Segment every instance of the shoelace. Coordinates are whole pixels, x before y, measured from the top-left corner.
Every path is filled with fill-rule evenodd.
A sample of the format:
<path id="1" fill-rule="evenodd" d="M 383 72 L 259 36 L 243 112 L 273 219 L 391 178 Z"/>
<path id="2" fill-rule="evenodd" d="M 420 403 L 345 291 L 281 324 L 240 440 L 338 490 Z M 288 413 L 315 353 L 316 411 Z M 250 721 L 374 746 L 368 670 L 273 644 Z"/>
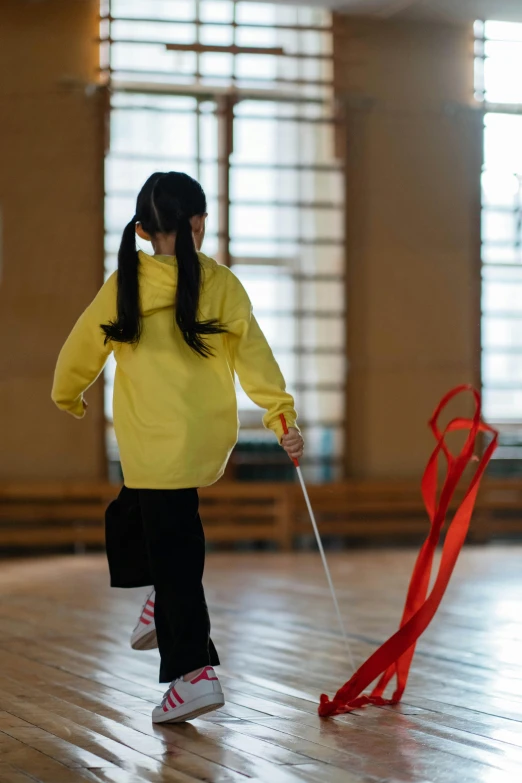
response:
<path id="1" fill-rule="evenodd" d="M 146 606 L 151 597 L 155 592 L 155 591 L 154 587 L 149 594 L 147 596 L 144 602 L 141 610 L 139 616 L 138 621 L 134 629 L 135 630 L 137 629 L 140 624 L 141 618 L 141 617 Z"/>

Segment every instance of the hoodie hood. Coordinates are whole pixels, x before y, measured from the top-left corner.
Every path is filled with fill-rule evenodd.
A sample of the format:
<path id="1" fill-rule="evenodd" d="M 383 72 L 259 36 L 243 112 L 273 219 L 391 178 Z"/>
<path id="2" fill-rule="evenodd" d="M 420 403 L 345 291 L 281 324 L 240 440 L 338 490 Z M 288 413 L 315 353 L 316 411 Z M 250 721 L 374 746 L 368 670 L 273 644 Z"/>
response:
<path id="1" fill-rule="evenodd" d="M 151 256 L 140 250 L 139 252 L 140 268 L 139 278 L 141 311 L 143 315 L 149 315 L 160 310 L 173 307 L 177 288 L 178 274 L 177 260 L 175 256 L 159 255 Z M 202 281 L 207 287 L 218 267 L 217 262 L 201 253 L 198 254 L 202 269 Z"/>

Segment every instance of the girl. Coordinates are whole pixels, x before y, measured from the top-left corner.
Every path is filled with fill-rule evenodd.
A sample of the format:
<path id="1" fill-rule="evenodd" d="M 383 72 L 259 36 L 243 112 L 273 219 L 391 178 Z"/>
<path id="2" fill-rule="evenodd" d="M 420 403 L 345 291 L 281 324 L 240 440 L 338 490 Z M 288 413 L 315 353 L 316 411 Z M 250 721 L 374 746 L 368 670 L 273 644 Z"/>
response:
<path id="1" fill-rule="evenodd" d="M 153 586 L 130 642 L 137 649 L 160 647 L 160 681 L 171 684 L 152 716 L 154 722 L 182 722 L 223 706 L 224 697 L 213 667 L 220 663 L 210 636 L 209 617 L 202 584 L 205 553 L 204 535 L 198 511 L 198 487 L 210 485 L 221 477 L 239 433 L 234 373 L 251 399 L 267 411 L 264 420 L 292 459 L 301 457 L 303 448 L 292 397 L 285 391 L 285 381 L 253 314 L 246 292 L 232 271 L 200 253 L 207 214 L 206 198 L 200 185 L 185 173 L 153 173 L 137 196 L 136 212 L 124 230 L 118 255 L 118 270 L 108 280 L 75 325 L 58 358 L 52 396 L 58 407 L 81 419 L 88 405 L 82 396 L 100 374 L 110 353 L 114 352 L 117 365 L 114 388 L 114 421 L 125 484 L 118 498 L 109 506 L 106 516 L 107 551 L 112 587 Z M 135 234 L 153 244 L 154 257 L 136 249 Z M 290 431 L 284 436 L 279 414 L 285 415 Z"/>

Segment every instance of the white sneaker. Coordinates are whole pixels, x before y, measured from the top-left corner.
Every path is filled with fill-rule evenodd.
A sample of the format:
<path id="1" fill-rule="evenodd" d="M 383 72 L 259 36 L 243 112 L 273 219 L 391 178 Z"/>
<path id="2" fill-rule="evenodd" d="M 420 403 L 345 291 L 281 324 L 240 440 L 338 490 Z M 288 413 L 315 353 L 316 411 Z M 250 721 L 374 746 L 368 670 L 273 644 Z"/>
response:
<path id="1" fill-rule="evenodd" d="M 169 722 L 171 723 L 188 721 L 208 712 L 218 709 L 226 704 L 221 686 L 214 670 L 211 666 L 206 666 L 199 675 L 186 683 L 181 677 L 172 682 L 168 690 L 164 695 L 161 704 L 153 709 L 152 716 L 152 722 L 157 723 Z"/>
<path id="2" fill-rule="evenodd" d="M 143 606 L 138 622 L 131 635 L 131 648 L 138 650 L 147 650 L 157 648 L 157 642 L 156 629 L 154 617 L 155 595 L 155 591 L 153 590 L 148 596 Z"/>

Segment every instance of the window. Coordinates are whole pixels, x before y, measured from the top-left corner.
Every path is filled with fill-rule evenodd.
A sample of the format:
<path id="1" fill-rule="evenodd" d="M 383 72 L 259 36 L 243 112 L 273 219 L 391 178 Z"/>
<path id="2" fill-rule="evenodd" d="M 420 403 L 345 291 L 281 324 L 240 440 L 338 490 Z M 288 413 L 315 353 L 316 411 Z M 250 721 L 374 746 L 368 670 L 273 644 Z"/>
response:
<path id="1" fill-rule="evenodd" d="M 522 69 L 522 24 L 489 21 L 476 24 L 476 95 L 485 105 L 484 169 L 482 177 L 483 206 L 482 223 L 483 297 L 483 377 L 485 413 L 489 420 L 502 424 L 522 422 L 522 144 L 522 89 L 519 75 Z"/>
<path id="2" fill-rule="evenodd" d="M 110 148 L 106 161 L 106 274 L 114 270 L 121 231 L 133 213 L 136 193 L 152 170 L 183 170 L 200 180 L 207 194 L 210 218 L 204 252 L 231 266 L 250 292 L 257 315 L 295 396 L 310 445 L 309 477 L 321 480 L 340 476 L 343 455 L 344 371 L 343 175 L 334 151 L 334 131 L 331 16 L 321 9 L 219 0 L 113 0 L 102 3 L 101 36 L 101 73 L 111 87 Z M 262 432 L 261 413 L 239 389 L 242 438 L 273 443 L 271 436 Z M 107 413 L 110 420 L 111 374 L 109 369 Z"/>

